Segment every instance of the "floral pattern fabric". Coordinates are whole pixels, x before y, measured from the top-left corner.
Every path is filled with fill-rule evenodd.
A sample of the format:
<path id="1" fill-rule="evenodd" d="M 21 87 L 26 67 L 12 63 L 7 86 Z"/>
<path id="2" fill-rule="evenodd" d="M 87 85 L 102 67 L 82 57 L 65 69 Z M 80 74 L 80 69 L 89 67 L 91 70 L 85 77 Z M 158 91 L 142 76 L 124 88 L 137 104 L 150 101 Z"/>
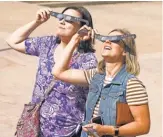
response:
<path id="1" fill-rule="evenodd" d="M 55 79 L 51 73 L 53 67 L 55 63 L 53 58 L 53 54 L 57 45 L 55 36 L 46 36 L 44 37 L 39 37 L 29 38 L 25 41 L 26 53 L 32 55 L 39 57 L 39 61 L 38 68 L 36 76 L 36 80 L 33 93 L 32 100 L 33 103 L 37 103 L 41 100 L 39 99 L 44 97 L 44 92 L 53 79 L 55 80 L 55 84 L 50 94 L 42 105 L 40 111 L 40 119 L 41 137 L 70 137 L 70 135 L 75 129 L 78 123 L 82 122 L 84 115 L 85 108 L 85 104 L 88 92 L 88 87 L 83 87 L 76 85 L 69 84 Z M 97 61 L 94 53 L 82 53 L 74 52 L 70 65 L 71 68 L 78 69 L 88 69 L 95 68 L 97 64 Z"/>

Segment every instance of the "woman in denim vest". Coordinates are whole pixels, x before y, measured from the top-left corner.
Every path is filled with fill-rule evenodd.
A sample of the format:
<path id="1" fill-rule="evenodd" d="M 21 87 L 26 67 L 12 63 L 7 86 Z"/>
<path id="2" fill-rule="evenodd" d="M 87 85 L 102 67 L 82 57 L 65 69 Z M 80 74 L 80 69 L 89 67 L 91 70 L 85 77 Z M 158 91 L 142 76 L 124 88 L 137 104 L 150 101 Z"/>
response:
<path id="1" fill-rule="evenodd" d="M 68 67 L 72 54 L 74 50 L 77 46 L 79 41 L 83 39 L 88 39 L 91 35 L 91 28 L 85 26 L 86 29 L 89 30 L 88 34 L 84 36 L 78 35 L 80 34 L 75 34 L 69 44 L 65 49 L 63 54 L 65 55 L 63 59 L 56 63 L 55 67 L 53 69 L 53 75 L 59 79 L 75 84 L 89 85 L 89 93 L 87 98 L 86 107 L 86 113 L 84 122 L 83 131 L 81 136 L 86 137 L 90 135 L 95 137 L 102 136 L 112 137 L 113 136 L 136 136 L 146 134 L 149 132 L 150 126 L 150 117 L 148 103 L 148 97 L 146 92 L 145 87 L 141 81 L 136 77 L 140 71 L 139 64 L 137 60 L 136 46 L 135 41 L 136 35 L 132 34 L 128 31 L 124 29 L 116 29 L 112 30 L 108 35 L 113 37 L 98 35 L 95 36 L 104 42 L 101 44 L 102 49 L 102 54 L 103 59 L 98 65 L 97 69 L 83 70 L 79 70 L 71 69 Z M 116 104 L 118 101 L 127 103 L 134 119 L 133 122 L 128 123 L 118 127 L 116 125 Z M 91 119 L 96 117 L 100 116 L 102 124 L 93 123 Z"/>
<path id="2" fill-rule="evenodd" d="M 92 19 L 91 15 L 88 10 L 83 7 L 67 7 L 60 13 L 55 12 L 47 8 L 38 10 L 36 14 L 36 18 L 32 21 L 16 30 L 7 40 L 7 43 L 14 49 L 23 53 L 38 57 L 39 61 L 35 84 L 32 99 L 32 103 L 39 103 L 40 99 L 45 96 L 45 91 L 54 79 L 51 73 L 53 67 L 56 61 L 61 59 L 64 55 L 62 54 L 64 49 L 68 44 L 72 37 L 82 26 L 86 24 L 91 27 L 93 27 Z M 88 87 L 84 87 L 67 83 L 59 80 L 55 80 L 55 83 L 49 95 L 45 100 L 41 107 L 40 112 L 40 126 L 41 130 L 40 135 L 42 137 L 72 137 L 76 128 L 78 124 L 82 122 L 84 115 L 85 110 L 84 107 L 86 102 L 86 98 L 88 93 Z M 78 48 L 74 51 L 70 67 L 76 69 L 88 69 L 96 67 L 97 63 L 96 57 L 95 57 L 92 43 L 91 39 L 86 41 L 80 41 Z M 53 33 L 54 34 L 49 36 L 35 37 L 30 37 L 32 32 L 37 28 L 38 28 L 51 18 L 55 17 L 58 21 L 57 26 L 51 26 L 52 30 L 56 27 L 57 31 Z M 62 56 L 60 59 L 60 54 Z"/>

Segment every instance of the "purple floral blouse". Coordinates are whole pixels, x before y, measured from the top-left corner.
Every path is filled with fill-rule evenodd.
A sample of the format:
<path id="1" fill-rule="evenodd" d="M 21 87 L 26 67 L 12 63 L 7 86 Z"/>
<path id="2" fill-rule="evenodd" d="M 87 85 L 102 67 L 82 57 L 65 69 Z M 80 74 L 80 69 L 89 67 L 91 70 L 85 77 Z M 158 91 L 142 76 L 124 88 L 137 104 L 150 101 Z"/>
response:
<path id="1" fill-rule="evenodd" d="M 76 125 L 82 121 L 84 115 L 86 98 L 88 93 L 88 87 L 83 87 L 63 82 L 59 80 L 55 80 L 55 84 L 50 94 L 42 105 L 40 112 L 41 137 L 69 137 L 76 127 Z M 36 80 L 33 93 L 32 100 L 33 103 L 37 103 L 41 97 L 44 97 L 44 92 L 45 90 L 51 82 L 51 81 L 55 79 L 51 73 L 53 67 L 55 63 L 53 56 L 54 51 L 58 44 L 56 42 L 56 36 L 46 36 L 44 37 L 38 37 L 30 38 L 25 41 L 26 53 L 30 55 L 39 56 L 39 61 L 38 68 L 36 76 Z M 73 54 L 72 60 L 70 66 L 71 68 L 80 69 L 86 69 L 95 68 L 97 64 L 97 61 L 94 53 L 81 53 L 81 55 L 77 52 Z"/>

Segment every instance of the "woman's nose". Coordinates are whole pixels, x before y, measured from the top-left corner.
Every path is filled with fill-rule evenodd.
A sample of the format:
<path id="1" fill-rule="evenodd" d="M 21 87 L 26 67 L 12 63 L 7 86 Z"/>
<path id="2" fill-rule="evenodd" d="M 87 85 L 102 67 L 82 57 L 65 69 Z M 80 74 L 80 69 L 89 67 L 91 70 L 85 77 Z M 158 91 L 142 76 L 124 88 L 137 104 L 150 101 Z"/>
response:
<path id="1" fill-rule="evenodd" d="M 60 20 L 59 19 L 59 23 L 63 24 L 64 26 L 65 22 L 64 18 Z"/>
<path id="2" fill-rule="evenodd" d="M 105 43 L 111 44 L 111 41 L 110 40 L 106 40 Z"/>

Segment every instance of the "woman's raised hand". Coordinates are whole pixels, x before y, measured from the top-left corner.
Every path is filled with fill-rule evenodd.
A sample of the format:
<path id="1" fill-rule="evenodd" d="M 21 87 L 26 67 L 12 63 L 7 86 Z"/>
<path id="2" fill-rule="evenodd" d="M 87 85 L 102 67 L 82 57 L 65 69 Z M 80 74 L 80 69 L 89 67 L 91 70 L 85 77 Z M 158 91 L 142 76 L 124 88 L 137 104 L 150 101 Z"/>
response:
<path id="1" fill-rule="evenodd" d="M 50 14 L 52 10 L 53 9 L 47 8 L 43 9 L 41 9 L 37 11 L 36 16 L 36 22 L 40 23 L 41 24 L 45 22 L 50 18 Z"/>
<path id="2" fill-rule="evenodd" d="M 80 40 L 85 40 L 83 41 L 91 39 L 91 37 L 93 29 L 92 28 L 87 26 L 88 25 L 84 25 L 84 26 L 80 28 L 80 29 L 77 33 L 80 38 Z"/>
<path id="3" fill-rule="evenodd" d="M 78 43 L 82 40 L 85 41 L 91 39 L 92 39 L 92 43 L 94 44 L 94 37 L 95 33 L 93 29 L 92 28 L 85 25 L 81 27 L 78 31 L 72 38 L 72 40 L 76 42 L 77 43 Z"/>

